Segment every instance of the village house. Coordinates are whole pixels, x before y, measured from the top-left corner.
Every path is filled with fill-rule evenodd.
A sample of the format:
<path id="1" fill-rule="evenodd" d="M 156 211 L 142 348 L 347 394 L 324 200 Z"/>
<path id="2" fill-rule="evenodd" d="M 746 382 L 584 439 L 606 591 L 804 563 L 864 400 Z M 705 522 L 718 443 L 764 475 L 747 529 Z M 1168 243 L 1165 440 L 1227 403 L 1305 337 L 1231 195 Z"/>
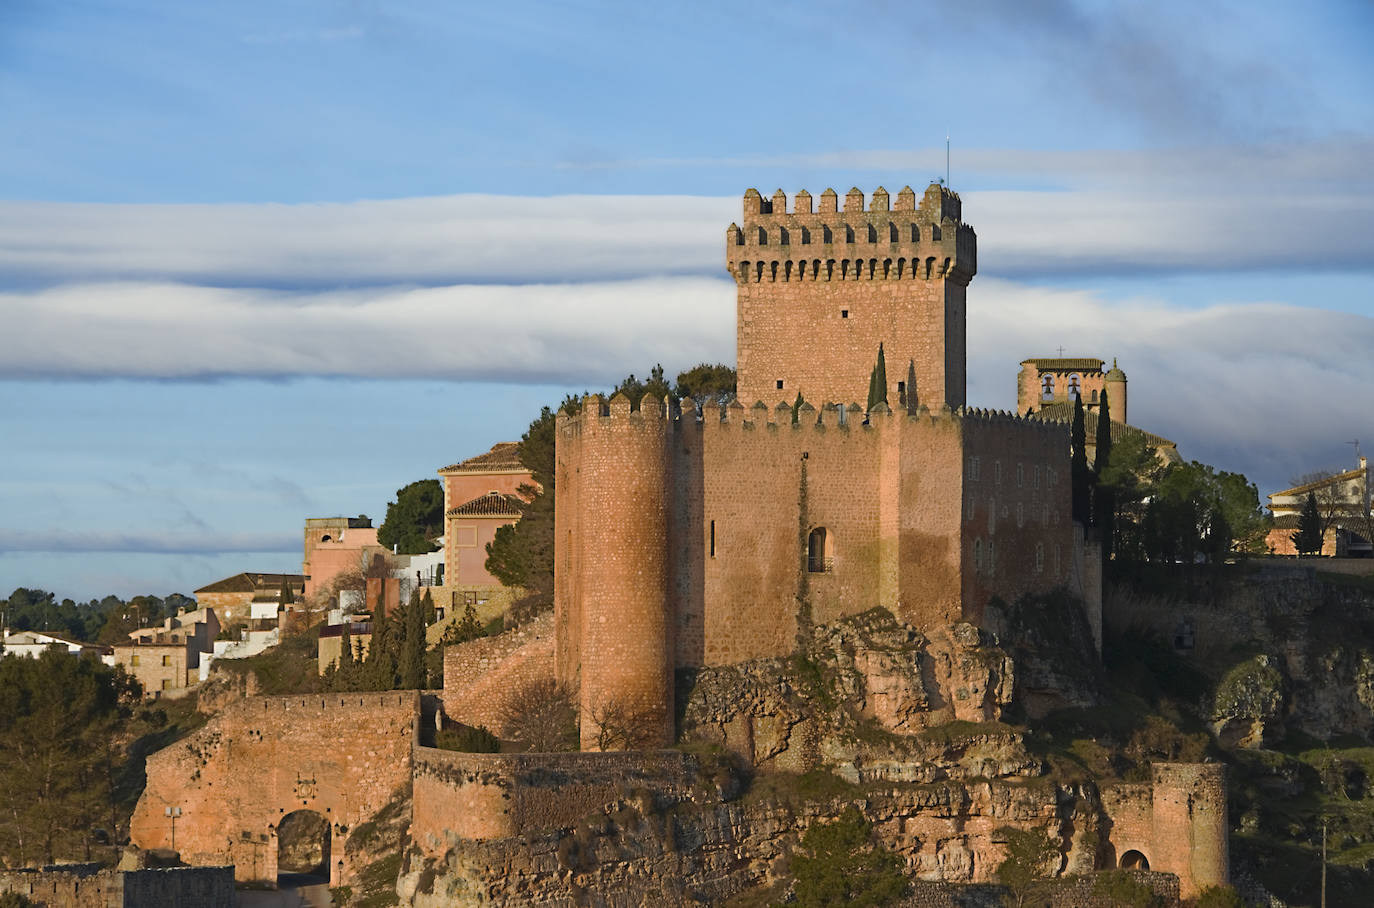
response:
<path id="1" fill-rule="evenodd" d="M 1348 471 L 1334 472 L 1269 495 L 1270 507 L 1274 517 L 1274 525 L 1267 540 L 1275 555 L 1297 555 L 1292 537 L 1298 528 L 1299 518 L 1309 494 L 1315 498 L 1323 528 L 1323 543 L 1320 555 L 1339 557 L 1373 557 L 1374 549 L 1369 538 L 1374 528 L 1374 520 L 1371 516 L 1370 482 L 1367 458 L 1361 454 L 1358 467 Z"/>
<path id="2" fill-rule="evenodd" d="M 213 657 L 215 640 L 222 629 L 214 608 L 204 607 L 192 612 L 181 611 L 176 617 L 167 617 L 160 626 L 139 629 L 130 633 L 128 642 L 114 645 L 108 662 L 121 666 L 143 686 L 146 697 L 178 696 L 206 679 Z"/>
<path id="3" fill-rule="evenodd" d="M 305 576 L 298 574 L 242 572 L 193 591 L 199 608 L 214 608 L 218 617 L 226 626 L 236 623 L 245 624 L 256 617 L 261 619 L 267 614 L 262 604 L 267 602 L 280 603 L 282 586 L 286 584 L 293 598 L 299 599 L 305 595 Z"/>

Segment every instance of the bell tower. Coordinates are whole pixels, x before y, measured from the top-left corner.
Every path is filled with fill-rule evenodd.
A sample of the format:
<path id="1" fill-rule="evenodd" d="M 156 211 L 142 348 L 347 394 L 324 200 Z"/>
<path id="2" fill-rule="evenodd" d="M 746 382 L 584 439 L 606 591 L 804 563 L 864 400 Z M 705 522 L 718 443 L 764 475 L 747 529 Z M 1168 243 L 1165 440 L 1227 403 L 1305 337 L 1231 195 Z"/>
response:
<path id="1" fill-rule="evenodd" d="M 895 406 L 907 380 L 909 361 L 915 364 L 918 403 L 931 408 L 963 406 L 966 386 L 966 288 L 976 271 L 976 233 L 962 221 L 960 196 L 940 185 L 930 184 L 918 204 L 913 189 L 903 188 L 893 201 L 880 186 L 867 203 L 857 187 L 845 195 L 842 211 L 833 188 L 821 194 L 817 211 L 808 192 L 797 193 L 791 213 L 781 189 L 768 200 L 751 188 L 743 199 L 743 224 L 727 228 L 726 264 L 737 283 L 737 370 L 740 401 L 793 402 L 799 393 L 815 406 L 864 400 L 880 342 L 884 344 L 890 403 Z"/>

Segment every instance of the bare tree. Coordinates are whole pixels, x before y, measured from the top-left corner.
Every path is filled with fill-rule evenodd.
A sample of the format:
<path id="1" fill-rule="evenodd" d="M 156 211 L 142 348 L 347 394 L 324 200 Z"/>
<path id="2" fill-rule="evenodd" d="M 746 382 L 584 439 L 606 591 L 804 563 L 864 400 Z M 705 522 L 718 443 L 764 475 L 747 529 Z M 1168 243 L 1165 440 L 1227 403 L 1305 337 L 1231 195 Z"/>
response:
<path id="1" fill-rule="evenodd" d="M 600 751 L 650 750 L 655 744 L 654 721 L 651 715 L 616 698 L 608 698 L 590 709 L 589 716 L 595 728 L 596 747 Z"/>
<path id="2" fill-rule="evenodd" d="M 1291 480 L 1294 488 L 1312 485 L 1311 493 L 1316 501 L 1322 539 L 1325 540 L 1328 533 L 1337 522 L 1339 517 L 1348 510 L 1349 502 L 1345 494 L 1344 484 L 1333 480 L 1343 471 L 1331 469 L 1321 469 L 1298 475 Z"/>
<path id="3" fill-rule="evenodd" d="M 576 750 L 578 742 L 577 716 L 571 691 L 551 678 L 544 678 L 525 683 L 507 703 L 500 716 L 502 737 L 517 742 L 531 752 L 556 752 Z"/>

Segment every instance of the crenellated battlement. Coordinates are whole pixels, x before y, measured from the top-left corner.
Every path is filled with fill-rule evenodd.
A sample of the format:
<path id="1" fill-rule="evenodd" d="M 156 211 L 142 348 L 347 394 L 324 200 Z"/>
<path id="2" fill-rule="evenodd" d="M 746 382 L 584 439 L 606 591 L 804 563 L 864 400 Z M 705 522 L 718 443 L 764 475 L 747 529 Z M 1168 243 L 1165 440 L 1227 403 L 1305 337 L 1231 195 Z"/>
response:
<path id="1" fill-rule="evenodd" d="M 875 190 L 866 208 L 863 193 L 855 187 L 847 194 L 841 211 L 835 191 L 829 188 L 821 195 L 819 211 L 812 211 L 812 197 L 805 190 L 797 194 L 793 211 L 788 213 L 786 196 L 780 189 L 768 200 L 751 188 L 744 198 L 743 226 L 731 223 L 726 238 L 728 268 L 739 284 L 782 281 L 919 280 L 949 278 L 965 284 L 976 274 L 976 232 L 961 221 L 961 201 L 956 193 L 932 183 L 917 206 L 914 190 L 906 186 L 898 193 L 894 206 L 882 186 Z"/>
<path id="2" fill-rule="evenodd" d="M 418 709 L 418 691 L 388 691 L 387 692 L 337 693 L 307 695 L 261 696 L 247 698 L 239 705 L 242 712 L 249 713 L 334 710 L 353 710 L 411 706 Z"/>
<path id="3" fill-rule="evenodd" d="M 860 403 L 825 402 L 819 408 L 804 400 L 794 413 L 794 404 L 783 400 L 773 405 L 760 399 L 748 406 L 736 399 L 720 404 L 701 404 L 690 398 L 659 398 L 646 393 L 638 410 L 632 410 L 630 400 L 619 392 L 607 402 L 599 395 L 585 396 L 580 414 L 571 415 L 561 409 L 558 415 L 558 430 L 564 434 L 591 433 L 624 425 L 640 425 L 654 430 L 654 434 L 712 429 L 788 428 L 796 431 L 838 429 L 875 431 L 897 423 L 956 423 L 992 426 L 1014 426 L 1043 435 L 1065 435 L 1066 424 L 1002 410 L 969 407 L 932 409 L 922 405 L 912 412 L 880 403 L 866 414 Z"/>

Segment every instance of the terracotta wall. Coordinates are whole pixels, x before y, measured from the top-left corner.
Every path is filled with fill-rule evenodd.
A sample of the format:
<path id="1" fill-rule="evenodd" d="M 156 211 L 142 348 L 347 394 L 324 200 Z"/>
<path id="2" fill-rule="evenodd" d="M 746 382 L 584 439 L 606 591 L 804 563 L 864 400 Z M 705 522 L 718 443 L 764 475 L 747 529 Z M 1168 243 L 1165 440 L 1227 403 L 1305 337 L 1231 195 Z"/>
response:
<path id="1" fill-rule="evenodd" d="M 183 811 L 176 827 L 177 848 L 188 863 L 200 865 L 235 864 L 237 879 L 275 879 L 277 859 L 275 829 L 285 815 L 300 809 L 316 811 L 331 823 L 332 885 L 347 881 L 351 869 L 345 864 L 344 843 L 349 829 L 375 814 L 410 780 L 412 739 L 420 700 L 415 691 L 248 698 L 228 707 L 191 736 L 149 756 L 147 763 L 147 784 L 131 819 L 131 841 L 143 849 L 171 847 L 171 827 L 164 808 L 177 806 Z"/>

